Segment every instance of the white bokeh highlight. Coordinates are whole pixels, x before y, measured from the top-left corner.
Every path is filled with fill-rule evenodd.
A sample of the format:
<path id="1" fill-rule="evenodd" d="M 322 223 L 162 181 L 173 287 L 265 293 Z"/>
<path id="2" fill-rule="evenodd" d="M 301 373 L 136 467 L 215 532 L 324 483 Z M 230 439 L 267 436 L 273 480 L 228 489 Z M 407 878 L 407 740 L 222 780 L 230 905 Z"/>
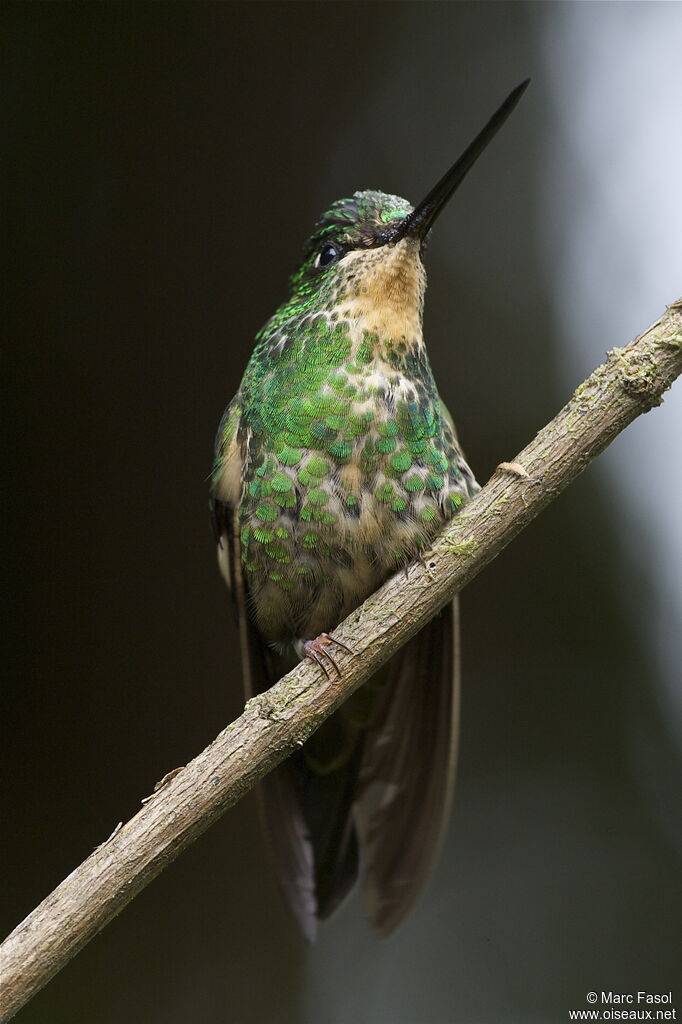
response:
<path id="1" fill-rule="evenodd" d="M 682 4 L 551 4 L 544 23 L 543 54 L 551 128 L 543 196 L 553 303 L 560 316 L 561 370 L 578 382 L 601 360 L 606 349 L 626 343 L 635 331 L 647 328 L 682 291 L 682 59 Z M 663 406 L 638 420 L 597 464 L 619 507 L 613 524 L 629 557 L 624 560 L 624 592 L 633 616 L 645 619 L 660 683 L 659 699 L 672 731 L 682 747 L 682 404 L 679 385 L 666 395 Z M 631 582 L 633 559 L 636 565 L 635 579 L 645 578 L 649 586 L 646 599 Z"/>

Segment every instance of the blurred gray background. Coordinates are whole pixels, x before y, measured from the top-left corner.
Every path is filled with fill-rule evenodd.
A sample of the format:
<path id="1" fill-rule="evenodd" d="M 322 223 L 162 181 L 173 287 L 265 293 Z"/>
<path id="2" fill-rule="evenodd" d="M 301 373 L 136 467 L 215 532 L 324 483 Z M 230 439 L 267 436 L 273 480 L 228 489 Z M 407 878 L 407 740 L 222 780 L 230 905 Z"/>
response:
<path id="1" fill-rule="evenodd" d="M 682 141 L 682 8 L 679 4 L 439 3 L 68 5 L 27 3 L 2 6 L 7 304 L 5 315 L 8 618 L 2 759 L 2 926 L 6 933 L 113 830 L 165 772 L 191 759 L 241 708 L 237 642 L 227 595 L 216 568 L 206 509 L 213 436 L 223 407 L 237 388 L 256 331 L 285 295 L 286 281 L 315 217 L 335 198 L 369 187 L 420 199 L 516 83 L 531 74 L 532 87 L 437 226 L 428 254 L 426 334 L 437 379 L 480 481 L 524 445 L 606 353 L 645 329 L 682 291 L 680 175 Z M 529 1024 L 565 1021 L 590 989 L 672 991 L 680 1006 L 680 703 L 682 547 L 680 461 L 682 398 L 679 384 L 661 408 L 640 419 L 465 592 L 463 740 L 455 812 L 440 866 L 419 906 L 393 938 L 376 943 L 353 898 L 308 949 L 284 911 L 261 843 L 253 797 L 245 799 L 132 903 L 16 1019 L 24 1024 Z"/>

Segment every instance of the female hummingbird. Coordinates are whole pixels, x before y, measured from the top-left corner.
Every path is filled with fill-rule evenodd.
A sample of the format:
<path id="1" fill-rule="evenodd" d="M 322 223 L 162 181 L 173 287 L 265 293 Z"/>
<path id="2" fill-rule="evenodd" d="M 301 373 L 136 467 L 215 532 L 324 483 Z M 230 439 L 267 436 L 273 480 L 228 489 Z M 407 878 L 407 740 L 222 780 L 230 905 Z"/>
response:
<path id="1" fill-rule="evenodd" d="M 318 222 L 290 283 L 289 296 L 261 330 L 239 389 L 226 410 L 217 433 L 210 501 L 220 564 L 237 606 L 246 695 L 262 692 L 305 655 L 329 670 L 335 669 L 333 628 L 392 574 L 420 556 L 440 529 L 479 488 L 460 448 L 452 420 L 436 388 L 421 330 L 425 279 L 423 257 L 430 228 L 458 185 L 518 102 L 528 81 L 514 90 L 459 159 L 416 208 L 400 197 L 364 190 L 334 203 Z M 442 612 L 261 785 L 261 804 L 282 889 L 305 935 L 312 940 L 319 920 L 329 916 L 354 884 L 363 860 L 366 904 L 371 923 L 381 936 L 388 934 L 411 908 L 434 862 L 446 823 L 453 786 L 458 727 L 459 664 L 457 610 L 454 604 Z"/>

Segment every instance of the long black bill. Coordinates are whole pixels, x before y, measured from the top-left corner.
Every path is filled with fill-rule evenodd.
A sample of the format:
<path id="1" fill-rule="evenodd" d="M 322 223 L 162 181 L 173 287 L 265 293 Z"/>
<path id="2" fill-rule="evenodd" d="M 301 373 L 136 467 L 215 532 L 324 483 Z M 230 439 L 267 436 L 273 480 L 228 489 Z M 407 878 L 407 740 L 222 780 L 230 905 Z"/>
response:
<path id="1" fill-rule="evenodd" d="M 513 90 L 461 156 L 428 194 L 424 200 L 391 231 L 386 236 L 386 242 L 394 243 L 407 236 L 417 237 L 423 243 L 429 230 L 440 213 L 473 165 L 514 109 L 528 86 L 530 79 L 526 79 Z"/>

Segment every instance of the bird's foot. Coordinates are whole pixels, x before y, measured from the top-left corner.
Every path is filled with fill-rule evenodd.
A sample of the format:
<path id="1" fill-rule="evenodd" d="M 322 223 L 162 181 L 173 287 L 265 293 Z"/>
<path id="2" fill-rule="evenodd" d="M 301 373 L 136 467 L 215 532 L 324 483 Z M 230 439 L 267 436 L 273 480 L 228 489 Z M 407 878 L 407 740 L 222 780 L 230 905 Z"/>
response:
<path id="1" fill-rule="evenodd" d="M 325 633 L 321 633 L 318 637 L 303 644 L 303 651 L 304 655 L 314 661 L 321 667 L 324 672 L 326 677 L 329 678 L 329 673 L 323 659 L 326 659 L 333 667 L 336 672 L 337 676 L 341 677 L 341 672 L 335 660 L 327 649 L 327 645 L 334 644 L 350 654 L 353 654 L 352 650 L 332 635 Z"/>

